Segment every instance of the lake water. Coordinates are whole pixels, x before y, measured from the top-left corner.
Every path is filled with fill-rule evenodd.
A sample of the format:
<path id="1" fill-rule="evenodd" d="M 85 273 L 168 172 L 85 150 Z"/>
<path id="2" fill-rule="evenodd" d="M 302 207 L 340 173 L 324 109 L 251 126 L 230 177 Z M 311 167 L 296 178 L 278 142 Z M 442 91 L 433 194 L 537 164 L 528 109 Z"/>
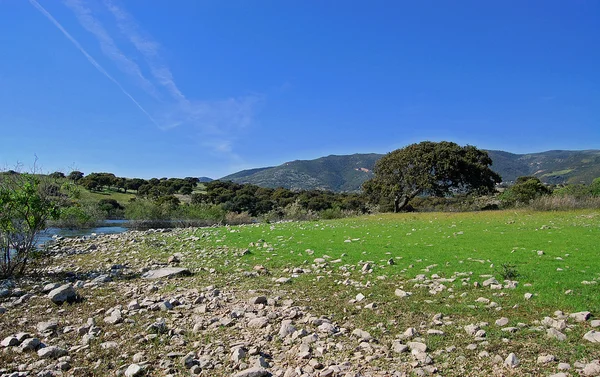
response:
<path id="1" fill-rule="evenodd" d="M 52 239 L 53 236 L 70 237 L 78 237 L 89 236 L 93 234 L 114 234 L 123 233 L 129 229 L 125 226 L 128 220 L 105 220 L 100 226 L 91 228 L 79 229 L 52 228 L 48 228 L 41 233 L 37 244 L 42 244 Z"/>

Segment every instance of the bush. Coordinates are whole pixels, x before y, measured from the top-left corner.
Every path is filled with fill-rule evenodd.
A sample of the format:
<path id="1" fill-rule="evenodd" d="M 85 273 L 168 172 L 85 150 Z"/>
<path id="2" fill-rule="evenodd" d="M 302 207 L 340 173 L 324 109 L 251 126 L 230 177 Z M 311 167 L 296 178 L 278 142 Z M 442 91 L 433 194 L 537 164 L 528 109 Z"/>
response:
<path id="1" fill-rule="evenodd" d="M 558 196 L 544 196 L 534 199 L 529 203 L 528 208 L 535 210 L 542 211 L 562 210 L 585 209 L 585 208 L 596 209 L 600 208 L 600 197 L 578 197 L 566 195 Z"/>
<path id="2" fill-rule="evenodd" d="M 256 222 L 256 218 L 254 218 L 247 212 L 235 213 L 237 212 L 228 212 L 225 219 L 226 224 L 230 225 L 234 225 L 249 224 Z"/>
<path id="3" fill-rule="evenodd" d="M 52 221 L 51 225 L 56 227 L 73 229 L 94 227 L 103 218 L 102 214 L 96 203 L 91 202 L 87 202 L 82 204 L 77 203 L 71 206 L 62 208 L 60 211 L 60 216 L 56 221 Z"/>
<path id="4" fill-rule="evenodd" d="M 505 207 L 518 206 L 528 205 L 532 200 L 551 193 L 550 189 L 543 184 L 537 177 L 526 176 L 517 178 L 516 183 L 511 187 L 503 192 L 500 196 L 501 201 Z"/>
<path id="5" fill-rule="evenodd" d="M 323 219 L 339 219 L 347 216 L 344 214 L 340 208 L 330 208 L 324 210 L 319 213 L 320 218 Z"/>
<path id="6" fill-rule="evenodd" d="M 36 243 L 38 235 L 46 226 L 47 220 L 57 218 L 59 214 L 59 204 L 48 194 L 53 191 L 47 189 L 49 182 L 40 180 L 37 176 L 30 174 L 5 174 L 0 177 L 0 251 L 2 255 L 0 262 L 0 276 L 8 277 L 16 273 L 23 273 L 29 261 L 33 256 L 36 249 Z"/>

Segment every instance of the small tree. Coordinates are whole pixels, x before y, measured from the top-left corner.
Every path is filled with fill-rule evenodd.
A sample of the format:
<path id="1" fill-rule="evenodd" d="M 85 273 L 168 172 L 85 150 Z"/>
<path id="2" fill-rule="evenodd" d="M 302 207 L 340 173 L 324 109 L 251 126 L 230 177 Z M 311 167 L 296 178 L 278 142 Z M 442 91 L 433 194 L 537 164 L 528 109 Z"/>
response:
<path id="1" fill-rule="evenodd" d="M 45 188 L 47 182 L 41 182 L 39 178 L 31 174 L 20 174 L 18 175 L 5 175 L 0 178 L 0 250 L 2 257 L 0 264 L 0 276 L 10 276 L 16 273 L 23 274 L 35 248 L 38 235 L 45 228 L 47 220 L 59 218 L 59 205 L 50 195 L 51 190 Z"/>
<path id="2" fill-rule="evenodd" d="M 600 176 L 599 178 L 595 178 L 592 182 L 590 186 L 590 191 L 592 196 L 600 197 Z"/>
<path id="3" fill-rule="evenodd" d="M 426 142 L 416 143 L 389 153 L 377 161 L 374 171 L 375 175 L 371 180 L 366 181 L 363 187 L 365 193 L 372 203 L 379 204 L 381 200 L 389 199 L 393 200 L 395 213 L 399 211 L 418 195 L 443 196 L 456 192 L 461 192 L 465 193 L 474 192 L 482 193 L 491 192 L 495 189 L 495 184 L 501 181 L 500 176 L 489 168 L 492 162 L 487 153 L 472 146 L 463 147 L 451 142 Z"/>
<path id="4" fill-rule="evenodd" d="M 501 200 L 508 205 L 528 204 L 532 200 L 541 196 L 546 195 L 551 193 L 551 190 L 542 183 L 539 178 L 532 176 L 523 176 L 517 178 L 514 185 L 504 192 L 501 197 Z"/>
<path id="5" fill-rule="evenodd" d="M 84 177 L 84 173 L 83 173 L 79 171 L 72 171 L 67 177 L 67 178 L 76 183 Z"/>

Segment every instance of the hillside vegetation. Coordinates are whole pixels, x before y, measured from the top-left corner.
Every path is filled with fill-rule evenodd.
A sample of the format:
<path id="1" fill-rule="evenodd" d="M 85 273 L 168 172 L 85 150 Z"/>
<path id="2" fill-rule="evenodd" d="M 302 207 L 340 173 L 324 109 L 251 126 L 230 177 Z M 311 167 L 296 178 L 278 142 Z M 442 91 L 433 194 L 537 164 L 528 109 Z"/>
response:
<path id="1" fill-rule="evenodd" d="M 249 183 L 264 187 L 282 187 L 294 190 L 322 189 L 337 192 L 359 192 L 363 182 L 372 177 L 375 164 L 383 155 L 379 154 L 354 154 L 352 155 L 332 155 L 312 160 L 299 160 L 288 162 L 278 166 L 246 170 L 221 178 L 221 180 L 230 180 L 237 183 Z M 550 151 L 527 154 L 517 154 L 501 151 L 487 150 L 493 162 L 492 169 L 501 176 L 504 182 L 513 182 L 520 176 L 536 176 L 543 182 L 551 184 L 576 183 L 590 184 L 594 178 L 600 176 L 600 150 L 570 151 Z"/>

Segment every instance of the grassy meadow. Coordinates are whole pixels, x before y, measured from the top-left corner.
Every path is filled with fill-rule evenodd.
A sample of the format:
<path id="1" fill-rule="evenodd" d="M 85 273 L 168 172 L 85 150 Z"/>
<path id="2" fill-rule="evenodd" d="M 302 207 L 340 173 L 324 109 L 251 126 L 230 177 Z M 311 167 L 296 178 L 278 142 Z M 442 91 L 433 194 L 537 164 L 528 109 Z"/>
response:
<path id="1" fill-rule="evenodd" d="M 517 273 L 518 286 L 513 292 L 520 295 L 529 292 L 535 295 L 530 305 L 573 311 L 585 310 L 600 313 L 600 297 L 597 282 L 600 278 L 600 211 L 561 212 L 495 211 L 497 212 L 386 214 L 339 220 L 252 225 L 196 230 L 204 236 L 197 242 L 196 247 L 209 248 L 247 249 L 251 252 L 234 261 L 234 267 L 243 269 L 259 264 L 270 270 L 312 265 L 315 258 L 326 258 L 328 272 L 356 272 L 367 262 L 373 265 L 373 273 L 361 274 L 361 280 L 402 281 L 423 274 L 449 278 L 453 276 L 468 277 L 471 284 L 463 285 L 463 279 L 456 279 L 449 287 L 468 290 L 475 281 L 481 282 L 490 276 L 495 276 L 501 283 L 508 267 Z M 228 271 L 231 261 L 225 253 L 221 258 L 213 256 L 196 261 L 198 267 L 206 263 L 224 273 Z M 390 259 L 394 261 L 393 265 L 387 264 Z M 175 246 L 179 239 L 172 239 Z"/>

